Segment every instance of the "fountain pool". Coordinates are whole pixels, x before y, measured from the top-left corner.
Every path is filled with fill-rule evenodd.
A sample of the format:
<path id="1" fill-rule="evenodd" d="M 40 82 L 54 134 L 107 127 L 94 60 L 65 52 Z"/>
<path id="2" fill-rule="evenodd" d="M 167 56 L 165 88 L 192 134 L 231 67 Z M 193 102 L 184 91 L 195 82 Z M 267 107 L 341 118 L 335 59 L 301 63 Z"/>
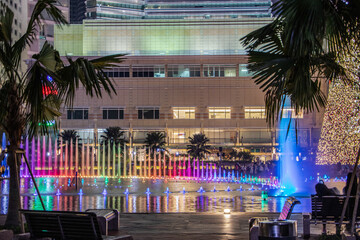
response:
<path id="1" fill-rule="evenodd" d="M 168 213 L 201 212 L 223 212 L 224 209 L 229 209 L 233 212 L 280 212 L 286 197 L 271 197 L 266 201 L 261 199 L 261 193 L 265 190 L 265 186 L 231 182 L 224 182 L 180 180 L 147 179 L 135 178 L 122 179 L 92 178 L 78 179 L 77 190 L 74 179 L 66 178 L 36 178 L 37 183 L 47 210 L 60 210 L 83 211 L 90 208 L 114 208 L 125 213 Z M 32 182 L 28 177 L 21 179 L 21 195 L 22 207 L 25 209 L 42 209 L 39 196 L 35 194 L 35 188 Z M 6 214 L 8 203 L 8 180 L 3 180 L 0 186 L 0 213 Z M 302 204 L 294 210 L 298 212 L 310 211 L 310 198 L 301 198 Z"/>

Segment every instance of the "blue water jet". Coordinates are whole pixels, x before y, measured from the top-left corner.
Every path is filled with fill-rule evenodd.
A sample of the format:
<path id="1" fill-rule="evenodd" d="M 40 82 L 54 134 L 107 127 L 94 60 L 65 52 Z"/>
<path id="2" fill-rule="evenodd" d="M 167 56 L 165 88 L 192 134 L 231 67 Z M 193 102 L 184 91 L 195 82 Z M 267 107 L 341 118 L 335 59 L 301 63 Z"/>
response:
<path id="1" fill-rule="evenodd" d="M 125 189 L 124 194 L 128 195 L 129 193 L 129 191 L 127 187 L 126 190 Z"/>
<path id="2" fill-rule="evenodd" d="M 197 192 L 202 193 L 206 192 L 205 191 L 202 186 L 201 186 Z"/>
<path id="3" fill-rule="evenodd" d="M 148 187 L 145 193 L 148 195 L 152 194 L 151 193 Z"/>
<path id="4" fill-rule="evenodd" d="M 164 193 L 168 194 L 171 193 L 169 190 L 168 186 L 166 190 Z"/>

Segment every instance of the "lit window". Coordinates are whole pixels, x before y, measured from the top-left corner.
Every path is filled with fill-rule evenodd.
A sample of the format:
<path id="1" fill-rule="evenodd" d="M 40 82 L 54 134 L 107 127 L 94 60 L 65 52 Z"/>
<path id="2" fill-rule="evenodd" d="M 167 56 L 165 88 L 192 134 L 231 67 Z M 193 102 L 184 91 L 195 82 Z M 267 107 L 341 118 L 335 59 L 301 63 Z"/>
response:
<path id="1" fill-rule="evenodd" d="M 88 109 L 68 109 L 67 112 L 67 119 L 88 119 Z"/>
<path id="2" fill-rule="evenodd" d="M 168 65 L 168 77 L 200 77 L 200 65 Z"/>
<path id="3" fill-rule="evenodd" d="M 195 107 L 174 107 L 173 110 L 173 119 L 195 119 Z"/>
<path id="4" fill-rule="evenodd" d="M 145 107 L 147 108 L 139 108 L 138 111 L 138 119 L 159 119 L 159 109 L 157 108 Z"/>
<path id="5" fill-rule="evenodd" d="M 265 107 L 245 107 L 245 119 L 264 119 L 266 118 L 265 111 Z"/>
<path id="6" fill-rule="evenodd" d="M 163 65 L 156 65 L 152 66 L 134 66 L 132 67 L 133 73 L 133 77 L 165 77 L 165 66 Z"/>
<path id="7" fill-rule="evenodd" d="M 239 67 L 239 77 L 245 77 L 252 76 L 249 71 L 247 67 L 247 64 L 240 64 Z"/>
<path id="8" fill-rule="evenodd" d="M 204 77 L 236 77 L 236 66 L 234 65 L 204 65 L 203 67 L 203 71 Z"/>
<path id="9" fill-rule="evenodd" d="M 298 114 L 295 113 L 295 109 L 293 109 L 285 108 L 284 110 L 283 108 L 282 114 L 283 118 L 303 118 L 303 113 L 302 111 L 298 112 Z"/>
<path id="10" fill-rule="evenodd" d="M 103 119 L 124 119 L 124 109 L 108 108 L 104 109 L 103 110 Z"/>
<path id="11" fill-rule="evenodd" d="M 229 107 L 209 107 L 209 119 L 230 119 L 231 117 L 231 108 Z"/>

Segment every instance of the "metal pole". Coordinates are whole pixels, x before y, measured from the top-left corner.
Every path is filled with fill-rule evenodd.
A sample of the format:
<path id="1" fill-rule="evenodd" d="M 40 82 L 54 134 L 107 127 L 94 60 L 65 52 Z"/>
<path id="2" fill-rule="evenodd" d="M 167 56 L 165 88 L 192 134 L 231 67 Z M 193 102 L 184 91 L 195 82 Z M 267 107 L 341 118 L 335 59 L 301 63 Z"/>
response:
<path id="1" fill-rule="evenodd" d="M 29 172 L 30 174 L 35 187 L 40 200 L 42 206 L 44 211 L 46 211 L 43 201 L 41 196 L 37 185 L 35 179 L 31 170 L 31 168 L 26 157 L 24 150 L 22 150 L 18 153 L 20 153 L 24 156 L 25 162 L 29 170 Z"/>
<path id="2" fill-rule="evenodd" d="M 359 201 L 360 183 L 358 183 L 357 188 L 356 194 L 354 207 L 353 212 L 351 226 L 351 236 L 355 235 L 354 234 L 355 224 L 355 222 L 357 214 L 358 205 Z M 352 188 L 352 187 L 353 186 L 349 187 Z M 357 176 L 356 179 L 357 181 Z"/>
<path id="3" fill-rule="evenodd" d="M 20 169 L 19 171 L 19 175 L 18 173 L 18 169 L 19 165 L 18 167 L 17 155 L 17 151 L 16 150 L 14 156 L 15 166 L 16 169 L 15 170 L 17 177 L 17 178 L 16 182 L 19 193 L 19 199 L 18 203 L 20 208 L 21 208 L 21 204 L 20 189 Z M 19 213 L 20 227 L 21 233 L 23 233 L 25 232 L 24 225 L 21 213 L 19 211 L 18 215 Z"/>

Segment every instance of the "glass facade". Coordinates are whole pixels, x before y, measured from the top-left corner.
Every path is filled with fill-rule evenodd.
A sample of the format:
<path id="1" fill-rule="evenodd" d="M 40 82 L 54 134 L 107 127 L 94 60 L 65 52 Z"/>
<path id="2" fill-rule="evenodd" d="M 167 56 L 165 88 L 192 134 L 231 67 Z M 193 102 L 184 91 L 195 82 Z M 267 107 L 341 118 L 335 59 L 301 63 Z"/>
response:
<path id="1" fill-rule="evenodd" d="M 124 109 L 108 108 L 104 108 L 103 111 L 103 119 L 124 119 Z"/>
<path id="2" fill-rule="evenodd" d="M 159 119 L 159 110 L 158 108 L 154 108 L 148 107 L 150 108 L 138 108 L 138 119 Z"/>
<path id="3" fill-rule="evenodd" d="M 252 31 L 261 27 L 270 22 L 273 18 L 260 18 L 258 19 L 229 19 L 225 21 L 219 20 L 156 20 L 156 22 L 148 20 L 99 21 L 91 20 L 84 20 L 83 24 L 70 25 L 55 29 L 55 48 L 59 51 L 62 56 L 68 55 L 81 56 L 102 56 L 123 53 L 129 56 L 150 55 L 231 55 L 246 54 L 245 48 L 239 43 L 239 39 Z"/>
<path id="4" fill-rule="evenodd" d="M 204 65 L 203 68 L 203 76 L 206 77 L 236 77 L 236 65 Z"/>

